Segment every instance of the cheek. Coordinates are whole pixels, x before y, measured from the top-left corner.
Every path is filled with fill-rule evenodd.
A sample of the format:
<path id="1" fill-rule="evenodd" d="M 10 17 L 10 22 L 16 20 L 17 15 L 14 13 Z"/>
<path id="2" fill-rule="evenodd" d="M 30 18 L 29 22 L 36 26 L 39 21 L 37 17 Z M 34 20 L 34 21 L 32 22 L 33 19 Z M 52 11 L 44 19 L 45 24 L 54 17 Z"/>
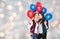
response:
<path id="1" fill-rule="evenodd" d="M 42 16 L 41 17 L 42 19 Z"/>
<path id="2" fill-rule="evenodd" d="M 35 16 L 38 17 L 38 15 Z"/>
<path id="3" fill-rule="evenodd" d="M 37 16 L 34 17 L 37 18 Z"/>
<path id="4" fill-rule="evenodd" d="M 42 18 L 42 16 L 39 16 L 39 18 Z"/>

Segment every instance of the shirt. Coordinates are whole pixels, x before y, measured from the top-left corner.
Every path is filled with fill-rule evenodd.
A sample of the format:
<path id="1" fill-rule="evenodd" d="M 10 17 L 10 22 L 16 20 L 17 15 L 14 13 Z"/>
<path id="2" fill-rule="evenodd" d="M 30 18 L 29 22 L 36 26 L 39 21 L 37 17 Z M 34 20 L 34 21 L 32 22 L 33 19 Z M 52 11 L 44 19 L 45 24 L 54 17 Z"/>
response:
<path id="1" fill-rule="evenodd" d="M 37 32 L 38 34 L 43 32 L 42 28 L 42 24 L 39 24 L 38 29 L 37 27 Z"/>
<path id="2" fill-rule="evenodd" d="M 28 27 L 30 30 L 30 28 L 33 24 L 33 22 L 29 22 L 31 23 L 28 23 Z M 36 25 L 34 33 L 37 33 L 37 29 L 38 25 L 36 22 Z"/>
<path id="3" fill-rule="evenodd" d="M 33 33 L 37 33 L 38 24 L 36 22 L 35 32 Z"/>

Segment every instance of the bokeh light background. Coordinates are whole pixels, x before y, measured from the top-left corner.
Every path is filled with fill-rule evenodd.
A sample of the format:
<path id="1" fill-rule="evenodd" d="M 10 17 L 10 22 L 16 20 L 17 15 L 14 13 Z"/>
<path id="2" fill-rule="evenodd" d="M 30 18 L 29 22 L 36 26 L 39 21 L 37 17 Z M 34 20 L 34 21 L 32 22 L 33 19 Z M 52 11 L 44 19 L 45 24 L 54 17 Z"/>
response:
<path id="1" fill-rule="evenodd" d="M 49 27 L 50 27 L 47 33 L 49 33 L 47 35 L 47 39 L 60 39 L 60 0 L 0 0 L 0 39 L 31 39 L 29 32 L 28 25 L 27 25 L 29 20 L 26 14 L 28 9 L 29 9 L 30 4 L 33 3 L 35 4 L 37 1 L 40 1 L 44 7 L 46 7 L 48 11 L 46 12 L 51 12 L 53 16 L 52 20 L 49 21 Z"/>

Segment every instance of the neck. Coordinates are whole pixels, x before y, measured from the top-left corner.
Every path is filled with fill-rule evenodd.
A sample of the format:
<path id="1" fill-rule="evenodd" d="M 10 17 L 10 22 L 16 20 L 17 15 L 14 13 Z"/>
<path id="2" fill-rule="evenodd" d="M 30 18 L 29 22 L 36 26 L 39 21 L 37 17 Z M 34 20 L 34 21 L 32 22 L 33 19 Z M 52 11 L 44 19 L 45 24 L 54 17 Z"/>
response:
<path id="1" fill-rule="evenodd" d="M 34 19 L 35 23 L 37 19 L 35 17 Z"/>

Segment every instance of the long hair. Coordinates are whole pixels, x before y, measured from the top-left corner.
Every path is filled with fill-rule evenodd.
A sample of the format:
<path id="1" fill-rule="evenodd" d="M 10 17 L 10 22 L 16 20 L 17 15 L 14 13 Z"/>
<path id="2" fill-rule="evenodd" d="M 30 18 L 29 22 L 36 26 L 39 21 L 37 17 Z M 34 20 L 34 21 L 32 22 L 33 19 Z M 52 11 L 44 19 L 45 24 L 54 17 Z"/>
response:
<path id="1" fill-rule="evenodd" d="M 34 12 L 36 13 L 34 13 L 34 17 L 35 19 L 35 15 L 39 13 Z"/>
<path id="2" fill-rule="evenodd" d="M 43 13 L 38 13 L 41 14 L 42 18 L 42 19 L 41 23 L 44 24 L 45 18 L 44 19 L 44 14 Z"/>

